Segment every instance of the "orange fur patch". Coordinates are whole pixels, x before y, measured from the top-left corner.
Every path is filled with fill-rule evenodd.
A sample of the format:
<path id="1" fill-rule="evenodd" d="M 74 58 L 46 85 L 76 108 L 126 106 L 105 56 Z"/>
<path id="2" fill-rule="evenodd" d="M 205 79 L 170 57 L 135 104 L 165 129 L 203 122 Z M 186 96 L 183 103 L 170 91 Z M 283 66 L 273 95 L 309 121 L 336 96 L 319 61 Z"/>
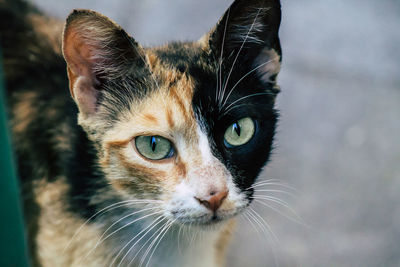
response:
<path id="1" fill-rule="evenodd" d="M 169 187 L 178 184 L 187 174 L 187 163 L 196 161 L 200 156 L 197 146 L 197 123 L 193 112 L 191 103 L 194 90 L 194 85 L 189 77 L 171 69 L 162 66 L 154 55 L 149 54 L 148 58 L 153 69 L 159 78 L 159 90 L 154 92 L 124 115 L 124 120 L 115 126 L 108 134 L 103 144 L 104 152 L 101 163 L 104 168 L 111 168 L 110 164 L 120 164 L 125 172 L 119 176 L 130 175 L 126 181 L 112 181 L 116 188 L 131 191 L 136 182 L 151 192 L 155 192 L 156 188 Z M 140 156 L 131 142 L 138 135 L 160 135 L 170 140 L 174 143 L 179 142 L 185 145 L 185 153 L 189 153 L 189 157 L 182 158 L 178 150 L 176 156 L 164 160 L 152 161 Z M 113 165 L 113 172 L 117 171 L 118 167 Z"/>

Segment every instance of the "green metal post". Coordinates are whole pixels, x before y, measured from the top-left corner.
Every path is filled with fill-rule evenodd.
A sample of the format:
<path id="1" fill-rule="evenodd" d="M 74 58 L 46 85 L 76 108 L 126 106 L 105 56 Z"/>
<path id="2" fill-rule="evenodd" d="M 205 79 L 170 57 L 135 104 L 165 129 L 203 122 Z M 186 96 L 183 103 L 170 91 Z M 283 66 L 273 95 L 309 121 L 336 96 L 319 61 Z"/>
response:
<path id="1" fill-rule="evenodd" d="M 1 50 L 0 53 L 0 267 L 25 267 L 29 266 L 28 262 L 23 219 L 21 210 L 21 203 L 19 198 L 18 179 L 17 181 L 13 155 L 10 143 L 10 138 L 7 126 L 7 121 L 5 109 L 5 105 L 3 76 L 3 72 L 1 60 Z"/>

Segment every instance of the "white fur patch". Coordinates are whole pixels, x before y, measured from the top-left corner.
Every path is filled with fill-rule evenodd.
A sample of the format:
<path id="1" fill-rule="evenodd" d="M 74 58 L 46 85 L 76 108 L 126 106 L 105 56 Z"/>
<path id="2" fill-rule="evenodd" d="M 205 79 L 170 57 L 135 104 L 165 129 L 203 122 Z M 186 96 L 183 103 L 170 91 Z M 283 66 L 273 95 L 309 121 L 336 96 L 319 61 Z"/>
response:
<path id="1" fill-rule="evenodd" d="M 198 126 L 197 131 L 198 136 L 199 140 L 199 150 L 200 150 L 203 161 L 205 163 L 211 162 L 213 159 L 213 157 L 207 135 L 201 130 L 200 126 Z"/>

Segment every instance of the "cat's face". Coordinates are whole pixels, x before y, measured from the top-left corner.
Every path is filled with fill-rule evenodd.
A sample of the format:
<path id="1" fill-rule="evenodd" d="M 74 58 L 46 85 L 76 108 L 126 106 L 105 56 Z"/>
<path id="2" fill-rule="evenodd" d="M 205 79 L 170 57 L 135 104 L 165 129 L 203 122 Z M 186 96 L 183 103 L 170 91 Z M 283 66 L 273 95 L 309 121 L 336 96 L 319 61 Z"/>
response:
<path id="1" fill-rule="evenodd" d="M 165 217 L 183 223 L 209 224 L 229 218 L 243 210 L 251 201 L 252 191 L 251 186 L 269 157 L 277 116 L 274 107 L 274 100 L 279 89 L 276 84 L 276 77 L 279 71 L 281 56 L 278 34 L 280 19 L 280 7 L 278 1 L 236 1 L 212 31 L 196 43 L 173 43 L 159 48 L 143 49 L 119 27 L 101 15 L 90 11 L 76 11 L 68 18 L 64 35 L 63 52 L 68 65 L 71 92 L 80 110 L 79 121 L 97 147 L 99 165 L 114 194 L 123 199 L 147 199 L 156 200 Z"/>

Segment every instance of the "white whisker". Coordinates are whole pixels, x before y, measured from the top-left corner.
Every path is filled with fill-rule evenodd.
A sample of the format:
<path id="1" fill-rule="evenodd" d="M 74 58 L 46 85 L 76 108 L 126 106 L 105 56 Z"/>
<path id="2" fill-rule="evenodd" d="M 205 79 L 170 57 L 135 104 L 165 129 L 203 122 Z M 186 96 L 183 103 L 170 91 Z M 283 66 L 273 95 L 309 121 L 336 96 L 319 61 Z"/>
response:
<path id="1" fill-rule="evenodd" d="M 139 250 L 137 250 L 135 254 L 126 266 L 130 266 L 134 261 L 135 259 L 144 248 L 153 238 L 155 236 L 164 229 L 169 222 L 170 221 L 166 218 L 165 218 L 161 221 L 165 221 L 164 222 L 158 229 L 154 231 L 151 236 L 148 237 L 146 241 L 142 244 Z M 134 244 L 133 244 L 127 253 L 128 253 L 133 249 L 137 242 Z M 146 234 L 144 236 L 148 234 L 146 232 Z"/>
<path id="2" fill-rule="evenodd" d="M 252 219 L 248 214 L 248 210 L 244 213 L 241 214 L 244 216 L 245 216 L 245 218 L 249 221 L 253 228 L 258 234 L 259 232 L 258 228 L 257 228 L 252 220 Z"/>
<path id="3" fill-rule="evenodd" d="M 157 211 L 143 216 L 132 221 L 122 226 L 116 230 L 115 230 L 111 233 L 107 235 L 104 239 L 101 240 L 101 242 L 103 242 L 111 236 L 117 232 L 131 225 L 136 222 L 151 216 L 156 215 L 164 212 L 162 211 Z"/>
<path id="4" fill-rule="evenodd" d="M 261 215 L 260 215 L 251 207 L 249 207 L 250 211 L 253 213 L 256 218 L 254 219 L 257 219 L 258 217 L 261 227 L 262 225 L 266 232 L 267 233 L 269 233 L 278 244 L 279 242 L 279 240 L 275 234 L 270 226 Z"/>
<path id="5" fill-rule="evenodd" d="M 178 250 L 181 255 L 182 255 L 182 253 L 180 241 L 180 237 L 183 226 L 184 227 L 181 223 L 179 226 L 178 237 L 177 236 Z"/>
<path id="6" fill-rule="evenodd" d="M 111 262 L 109 266 L 111 267 L 120 255 L 125 248 L 139 236 L 144 232 L 146 231 L 146 233 L 138 240 L 135 243 L 131 248 L 135 245 L 152 229 L 157 225 L 164 220 L 163 215 L 161 215 L 158 217 L 151 223 L 145 228 L 143 229 L 126 243 L 124 246 L 118 253 L 114 258 L 112 262 Z M 118 265 L 119 267 L 125 258 L 129 253 L 128 251 L 127 255 L 126 253 Z"/>
<path id="7" fill-rule="evenodd" d="M 294 215 L 299 218 L 297 219 L 292 217 L 284 213 L 278 209 L 273 206 L 270 205 L 258 199 L 254 199 L 255 201 L 256 202 L 269 208 L 281 215 L 290 220 L 303 226 L 308 227 L 306 223 L 296 214 Z"/>
<path id="8" fill-rule="evenodd" d="M 219 70 L 218 68 L 219 76 L 219 84 L 217 79 L 218 92 L 218 96 L 216 100 L 217 100 L 219 103 L 221 98 L 222 84 L 222 62 L 225 40 L 227 26 L 230 14 L 230 6 L 227 11 L 227 17 L 225 23 L 223 37 L 221 48 L 221 50 L 219 62 Z"/>
<path id="9" fill-rule="evenodd" d="M 259 192 L 265 192 L 280 193 L 288 195 L 292 197 L 296 197 L 295 195 L 289 192 L 283 190 L 271 189 L 256 189 L 257 194 Z"/>
<path id="10" fill-rule="evenodd" d="M 253 183 L 253 185 L 264 184 L 262 183 L 269 182 L 279 182 L 282 180 L 276 179 L 266 179 L 268 180 L 263 180 Z"/>
<path id="11" fill-rule="evenodd" d="M 276 58 L 269 60 L 268 61 L 258 65 L 258 66 L 254 68 L 241 77 L 231 89 L 227 95 L 223 104 L 221 105 L 223 106 L 225 105 L 229 98 L 231 94 L 238 84 L 245 78 L 253 72 L 257 70 L 267 64 L 273 61 L 274 60 L 276 60 Z"/>
<path id="12" fill-rule="evenodd" d="M 130 225 L 135 222 L 145 218 L 151 215 L 158 214 L 156 213 L 161 213 L 160 211 L 153 213 L 152 213 L 149 215 L 141 217 L 131 222 L 127 225 L 125 225 L 112 233 L 105 238 L 103 240 L 103 238 L 108 231 L 115 225 L 121 221 L 125 219 L 138 213 L 150 210 L 158 209 L 154 207 L 152 208 L 148 208 L 137 211 L 124 216 L 115 222 L 105 230 L 98 240 L 94 247 L 90 250 L 82 260 L 83 261 L 102 243 L 109 237 L 116 232 Z"/>
<path id="13" fill-rule="evenodd" d="M 190 231 L 191 235 L 189 243 L 190 248 L 191 247 L 195 240 L 195 234 L 192 230 L 192 226 L 191 228 L 192 224 L 192 221 L 190 224 Z"/>
<path id="14" fill-rule="evenodd" d="M 149 264 L 153 255 L 155 252 L 158 246 L 164 237 L 175 221 L 175 220 L 171 222 L 164 232 L 164 234 L 160 237 L 153 250 L 149 257 L 149 258 L 145 267 L 147 267 Z M 156 240 L 158 238 L 157 236 Z"/>
<path id="15" fill-rule="evenodd" d="M 289 203 L 279 198 L 271 196 L 257 195 L 255 195 L 251 196 L 255 199 L 259 199 L 266 200 L 279 204 L 291 211 L 296 217 L 300 218 L 294 210 L 290 205 Z"/>
<path id="16" fill-rule="evenodd" d="M 273 237 L 270 244 L 269 245 L 273 253 L 274 260 L 275 266 L 279 266 L 278 260 L 276 254 L 275 246 L 278 247 L 279 247 L 279 240 L 272 230 L 272 229 L 268 223 L 253 209 L 250 206 L 249 208 L 250 212 L 254 213 L 253 214 L 254 220 L 258 221 L 261 226 L 263 229 L 265 234 L 269 234 Z M 259 220 L 257 218 L 258 216 Z"/>
<path id="17" fill-rule="evenodd" d="M 133 262 L 134 260 L 139 254 L 142 250 L 147 244 L 148 243 L 152 240 L 152 238 L 165 228 L 169 221 L 167 218 L 164 218 L 163 221 L 166 220 L 162 226 L 161 226 L 156 230 L 154 232 L 151 236 L 147 238 L 147 239 L 141 246 L 139 250 L 138 249 L 134 256 L 127 265 L 128 266 L 130 266 Z M 136 244 L 136 243 L 131 246 L 130 251 Z M 144 235 L 145 236 L 147 233 Z"/>
<path id="18" fill-rule="evenodd" d="M 258 190 L 258 187 L 269 186 L 279 186 L 283 187 L 287 189 L 290 189 L 297 193 L 299 192 L 299 190 L 292 186 L 288 184 L 280 182 L 263 182 L 265 183 L 255 184 L 254 184 L 246 189 L 246 190 L 253 189 Z"/>
<path id="19" fill-rule="evenodd" d="M 249 35 L 253 28 L 260 12 L 260 10 L 258 10 L 258 11 L 243 41 L 236 56 L 234 60 L 231 68 L 228 74 L 227 79 L 225 83 L 223 88 L 221 100 L 222 99 L 224 98 L 224 94 L 228 83 L 232 72 L 236 63 L 237 60 L 249 36 Z"/>
<path id="20" fill-rule="evenodd" d="M 231 107 L 236 103 L 243 100 L 248 98 L 250 97 L 264 95 L 269 95 L 272 93 L 266 92 L 262 92 L 260 93 L 256 93 L 248 95 L 247 95 L 236 100 L 231 103 L 226 107 L 224 112 L 221 116 L 221 117 L 227 113 L 231 110 L 230 107 Z"/>
<path id="21" fill-rule="evenodd" d="M 70 240 L 64 248 L 62 253 L 66 253 L 65 252 L 69 247 L 73 241 L 74 239 L 79 233 L 85 225 L 86 225 L 93 219 L 97 216 L 101 214 L 112 210 L 118 208 L 134 204 L 140 204 L 153 202 L 154 203 L 161 202 L 154 200 L 148 200 L 142 199 L 144 200 L 127 200 L 118 202 L 110 205 L 100 210 L 93 215 L 82 224 L 76 231 L 73 235 Z"/>
<path id="22" fill-rule="evenodd" d="M 168 227 L 170 225 L 170 221 L 168 221 L 160 228 L 161 230 L 154 233 L 149 239 L 148 237 L 148 241 L 151 241 L 144 253 L 141 257 L 139 264 L 139 267 L 141 267 L 143 264 L 149 252 L 157 241 L 158 239 L 164 232 Z M 147 242 L 146 243 L 147 245 Z"/>

